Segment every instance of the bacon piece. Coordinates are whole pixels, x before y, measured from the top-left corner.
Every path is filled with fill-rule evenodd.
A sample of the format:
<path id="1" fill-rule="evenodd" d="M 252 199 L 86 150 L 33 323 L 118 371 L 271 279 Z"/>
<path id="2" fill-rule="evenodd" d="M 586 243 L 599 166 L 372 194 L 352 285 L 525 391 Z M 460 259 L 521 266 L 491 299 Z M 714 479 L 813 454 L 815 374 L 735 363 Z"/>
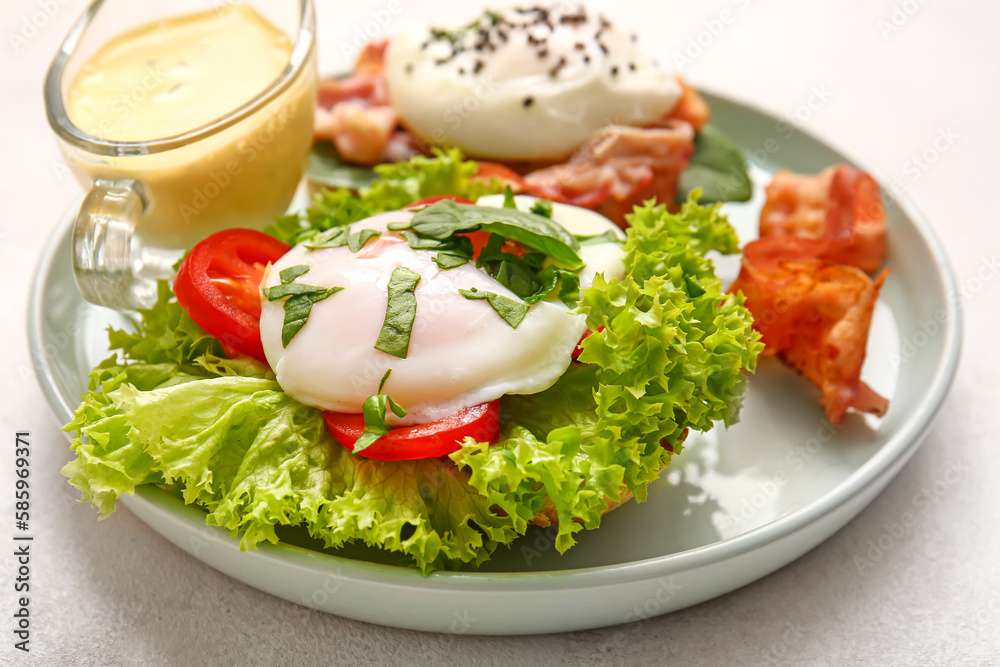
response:
<path id="1" fill-rule="evenodd" d="M 387 42 L 382 40 L 367 44 L 358 57 L 354 73 L 348 77 L 319 81 L 318 105 L 314 127 L 314 140 L 332 140 L 340 156 L 347 162 L 370 165 L 387 162 L 404 161 L 422 152 L 413 137 L 400 126 L 399 116 L 390 104 L 387 86 L 384 76 L 384 55 Z"/>
<path id="2" fill-rule="evenodd" d="M 885 254 L 885 212 L 882 206 L 878 185 L 870 175 L 844 164 L 828 168 L 815 175 L 800 175 L 781 168 L 766 189 L 766 201 L 761 213 L 760 224 L 760 238 L 786 235 L 830 242 L 822 259 L 832 264 L 848 264 L 873 274 L 877 270 Z"/>
<path id="3" fill-rule="evenodd" d="M 666 119 L 679 120 L 689 123 L 697 133 L 701 128 L 710 121 L 710 109 L 704 98 L 681 77 L 676 78 L 681 87 L 682 93 L 677 103 L 671 111 L 667 114 Z"/>
<path id="4" fill-rule="evenodd" d="M 742 291 L 746 298 L 746 305 L 754 317 L 754 326 L 762 335 L 766 353 L 775 354 L 819 387 L 822 393 L 821 403 L 831 424 L 841 424 L 848 408 L 882 416 L 888 407 L 888 400 L 875 393 L 860 378 L 874 305 L 888 272 L 884 270 L 874 281 L 856 267 L 831 265 L 821 259 L 826 256 L 830 243 L 789 237 L 774 237 L 749 243 L 744 250 L 741 272 L 728 291 Z"/>
<path id="5" fill-rule="evenodd" d="M 634 206 L 654 197 L 670 205 L 676 196 L 680 174 L 687 166 L 693 150 L 694 131 L 689 123 L 669 119 L 663 127 L 645 128 L 617 125 L 608 126 L 595 135 L 571 156 L 568 162 L 529 172 L 524 179 L 525 183 L 541 197 L 594 209 L 622 226 L 626 226 L 624 217 Z"/>
<path id="6" fill-rule="evenodd" d="M 381 74 L 365 73 L 358 73 L 342 78 L 325 80 L 321 80 L 318 85 L 318 108 L 329 109 L 342 102 L 349 101 L 359 102 L 369 106 L 381 106 L 389 104 L 387 89 L 384 78 Z"/>
<path id="7" fill-rule="evenodd" d="M 394 109 L 388 106 L 367 107 L 355 101 L 345 101 L 336 105 L 330 112 L 329 125 L 330 135 L 341 157 L 348 162 L 370 165 L 378 163 L 394 135 L 398 124 L 398 117 Z"/>
<path id="8" fill-rule="evenodd" d="M 356 72 L 361 73 L 370 73 L 383 74 L 385 65 L 384 61 L 386 49 L 388 45 L 388 40 L 382 39 L 372 41 L 367 43 L 357 58 L 355 65 Z"/>

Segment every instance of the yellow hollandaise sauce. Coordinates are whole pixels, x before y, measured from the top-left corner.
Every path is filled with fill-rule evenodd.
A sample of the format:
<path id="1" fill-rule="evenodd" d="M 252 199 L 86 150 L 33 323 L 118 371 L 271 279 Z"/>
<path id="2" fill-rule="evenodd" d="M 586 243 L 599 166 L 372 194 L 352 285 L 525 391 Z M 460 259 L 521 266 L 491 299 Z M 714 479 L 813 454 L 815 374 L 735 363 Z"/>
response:
<path id="1" fill-rule="evenodd" d="M 292 45 L 288 37 L 247 5 L 236 5 L 227 8 L 180 16 L 135 28 L 107 42 L 84 64 L 70 86 L 67 95 L 67 113 L 75 125 L 95 136 L 112 141 L 141 141 L 179 135 L 223 117 L 247 103 L 277 79 L 289 61 Z"/>
<path id="2" fill-rule="evenodd" d="M 247 4 L 234 5 L 160 20 L 124 32 L 100 46 L 80 69 L 65 91 L 68 118 L 82 130 L 107 141 L 142 142 L 182 135 L 229 116 L 283 78 L 294 46 L 291 39 Z M 135 231 L 149 246 L 170 249 L 188 248 L 212 233 L 230 227 L 262 228 L 286 211 L 302 175 L 311 142 L 316 93 L 316 54 L 258 110 L 236 123 L 205 137 L 193 138 L 175 148 L 149 153 L 129 149 L 113 156 L 92 154 L 62 145 L 78 179 L 86 189 L 97 179 L 131 179 L 139 184 L 146 207 Z"/>

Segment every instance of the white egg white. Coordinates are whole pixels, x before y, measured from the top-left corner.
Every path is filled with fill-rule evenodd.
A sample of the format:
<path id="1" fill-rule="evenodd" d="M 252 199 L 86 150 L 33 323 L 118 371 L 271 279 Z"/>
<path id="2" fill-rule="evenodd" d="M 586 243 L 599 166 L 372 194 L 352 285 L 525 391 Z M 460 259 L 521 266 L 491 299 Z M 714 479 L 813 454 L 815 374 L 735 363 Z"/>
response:
<path id="1" fill-rule="evenodd" d="M 586 327 L 583 315 L 573 314 L 562 302 L 546 300 L 533 304 L 517 329 L 510 327 L 485 300 L 468 300 L 457 290 L 473 288 L 518 298 L 473 263 L 444 271 L 435 265 L 432 252 L 414 250 L 399 236 L 386 228 L 388 223 L 410 219 L 412 212 L 400 211 L 378 215 L 352 225 L 353 232 L 368 227 L 382 233 L 356 253 L 345 247 L 314 250 L 298 245 L 269 268 L 261 287 L 277 286 L 281 269 L 305 264 L 310 269 L 295 282 L 326 287 L 339 286 L 345 288 L 313 306 L 306 324 L 284 348 L 280 339 L 284 316 L 283 303 L 263 300 L 260 327 L 264 352 L 283 389 L 302 403 L 335 412 L 360 413 L 365 399 L 378 392 L 378 384 L 388 368 L 392 371 L 383 391 L 409 411 L 402 424 L 426 423 L 507 394 L 534 394 L 552 385 L 567 370 L 573 350 Z M 385 318 L 388 284 L 392 270 L 403 265 L 421 276 L 416 289 L 417 311 L 405 360 L 373 348 Z M 592 255 L 604 272 L 621 274 L 621 247 L 611 242 L 604 255 Z M 576 218 L 557 205 L 556 220 Z M 596 213 L 586 212 L 605 221 L 601 231 L 618 228 Z M 530 209 L 532 198 L 519 199 L 518 208 Z M 590 229 L 597 229 L 597 222 L 589 219 Z M 600 246 L 585 247 L 585 254 Z"/>
<path id="2" fill-rule="evenodd" d="M 563 159 L 608 123 L 642 125 L 666 115 L 676 104 L 682 92 L 676 78 L 641 51 L 632 36 L 614 26 L 603 16 L 578 7 L 561 9 L 509 9 L 482 16 L 475 27 L 436 33 L 425 27 L 391 36 L 386 52 L 385 73 L 391 102 L 411 131 L 432 144 L 457 146 L 472 156 L 495 159 L 533 161 Z"/>

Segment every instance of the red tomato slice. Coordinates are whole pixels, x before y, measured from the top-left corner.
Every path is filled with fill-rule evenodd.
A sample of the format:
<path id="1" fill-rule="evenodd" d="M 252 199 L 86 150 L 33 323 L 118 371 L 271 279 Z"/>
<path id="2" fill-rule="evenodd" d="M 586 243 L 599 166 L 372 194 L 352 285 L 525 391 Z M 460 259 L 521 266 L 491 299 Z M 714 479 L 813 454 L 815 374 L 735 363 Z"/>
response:
<path id="1" fill-rule="evenodd" d="M 582 335 L 577 345 L 572 352 L 571 357 L 573 360 L 577 360 L 580 355 L 583 351 L 582 344 L 589 337 L 596 332 L 588 328 Z M 598 333 L 605 330 L 605 325 L 599 325 L 596 331 Z"/>
<path id="2" fill-rule="evenodd" d="M 230 229 L 213 234 L 196 245 L 181 264 L 174 282 L 174 291 L 179 303 L 197 324 L 222 342 L 226 351 L 246 355 L 267 363 L 260 340 L 259 319 L 261 310 L 259 287 L 266 264 L 274 262 L 290 250 L 289 246 L 261 232 L 248 229 Z"/>
<path id="3" fill-rule="evenodd" d="M 496 443 L 499 438 L 499 400 L 490 402 L 463 409 L 443 419 L 425 424 L 406 427 L 397 427 L 362 451 L 359 456 L 382 461 L 410 460 L 442 457 L 460 449 L 460 442 L 469 436 L 480 442 Z M 326 412 L 325 418 L 328 429 L 334 439 L 351 451 L 364 430 L 363 415 Z"/>

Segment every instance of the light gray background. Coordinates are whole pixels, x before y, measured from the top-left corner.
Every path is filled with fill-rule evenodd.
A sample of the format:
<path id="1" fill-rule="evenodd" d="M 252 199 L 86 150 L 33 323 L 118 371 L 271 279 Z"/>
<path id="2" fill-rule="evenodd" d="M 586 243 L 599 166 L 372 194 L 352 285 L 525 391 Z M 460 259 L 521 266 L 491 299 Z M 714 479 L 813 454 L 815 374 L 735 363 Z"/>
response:
<path id="1" fill-rule="evenodd" d="M 1000 7 L 984 0 L 937 2 L 902 0 L 797 2 L 793 0 L 718 0 L 703 3 L 591 2 L 591 6 L 637 28 L 646 46 L 670 64 L 676 54 L 695 56 L 682 65 L 691 81 L 757 104 L 780 116 L 795 115 L 823 137 L 859 150 L 900 183 L 935 225 L 967 290 L 965 349 L 957 380 L 925 444 L 886 491 L 851 524 L 805 557 L 757 583 L 693 608 L 629 626 L 554 636 L 493 638 L 430 635 L 381 627 L 326 615 L 268 596 L 216 572 L 168 543 L 123 509 L 99 524 L 92 509 L 79 503 L 59 473 L 69 451 L 30 369 L 24 322 L 27 286 L 42 246 L 62 213 L 79 194 L 76 184 L 58 171 L 59 157 L 44 117 L 40 88 L 45 69 L 70 24 L 85 6 L 84 0 L 5 0 L 0 11 L 0 202 L 0 252 L 5 318 L 0 338 L 0 483 L 0 539 L 9 544 L 14 430 L 32 431 L 33 512 L 32 651 L 27 658 L 12 648 L 13 559 L 5 548 L 0 565 L 0 664 L 146 664 L 493 663 L 848 664 L 1000 664 L 1000 445 L 997 268 L 1000 234 L 992 200 L 996 197 L 1000 60 Z M 377 12 L 396 3 L 320 0 L 321 65 L 330 72 L 347 66 L 341 47 Z M 464 20 L 471 13 L 457 1 L 400 0 L 388 31 L 415 21 Z M 917 514 L 917 523 L 873 565 L 860 573 L 854 560 L 907 511 Z M 925 512 L 916 504 L 922 491 L 944 483 L 944 460 L 969 467 Z M 812 110 L 805 106 L 816 89 L 826 91 L 829 100 Z M 936 136 L 949 132 L 957 138 L 943 150 L 934 149 Z M 912 159 L 926 152 L 934 161 L 921 169 Z M 685 53 L 700 33 L 704 47 Z M 13 45 L 11 35 L 28 35 L 25 44 Z"/>

